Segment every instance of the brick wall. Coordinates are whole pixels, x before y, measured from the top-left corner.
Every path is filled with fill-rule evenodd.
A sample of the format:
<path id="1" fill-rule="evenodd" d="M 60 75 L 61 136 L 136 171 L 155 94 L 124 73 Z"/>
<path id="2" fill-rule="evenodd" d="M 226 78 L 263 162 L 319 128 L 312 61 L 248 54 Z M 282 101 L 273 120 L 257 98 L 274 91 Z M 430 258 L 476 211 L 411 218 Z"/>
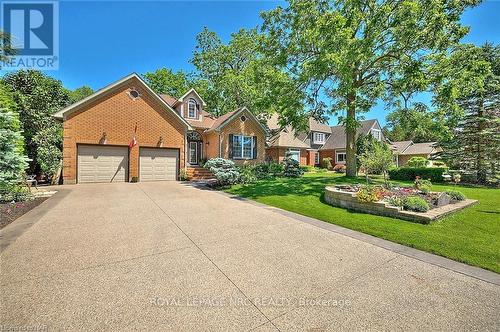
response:
<path id="1" fill-rule="evenodd" d="M 129 163 L 129 180 L 139 175 L 139 147 L 160 147 L 160 136 L 163 142 L 161 146 L 165 148 L 176 148 L 180 150 L 180 167 L 183 168 L 185 163 L 185 126 L 173 113 L 169 112 L 140 85 L 139 81 L 133 78 L 94 101 L 71 114 L 65 120 L 63 126 L 64 130 L 63 147 L 63 175 L 64 183 L 75 183 L 77 178 L 77 144 L 98 144 L 102 143 L 103 134 L 106 133 L 106 144 L 111 145 L 128 146 L 134 134 L 134 129 L 137 124 L 136 137 L 138 144 L 130 150 Z M 141 94 L 140 98 L 133 100 L 128 96 L 127 91 L 133 87 Z"/>
<path id="2" fill-rule="evenodd" d="M 250 160 L 234 160 L 234 162 L 238 164 L 253 163 L 261 163 L 265 161 L 265 134 L 259 124 L 249 115 L 245 110 L 223 127 L 220 133 L 222 157 L 227 159 L 229 156 L 229 145 L 228 143 L 230 134 L 240 134 L 248 136 L 257 136 L 257 158 Z M 246 121 L 242 122 L 239 118 L 244 114 L 246 117 Z"/>
<path id="3" fill-rule="evenodd" d="M 271 148 L 267 148 L 266 151 L 266 156 L 274 162 L 281 163 L 284 159 L 288 148 L 282 147 L 273 147 Z M 300 157 L 299 164 L 302 166 L 308 165 L 308 153 L 307 149 L 300 149 Z"/>

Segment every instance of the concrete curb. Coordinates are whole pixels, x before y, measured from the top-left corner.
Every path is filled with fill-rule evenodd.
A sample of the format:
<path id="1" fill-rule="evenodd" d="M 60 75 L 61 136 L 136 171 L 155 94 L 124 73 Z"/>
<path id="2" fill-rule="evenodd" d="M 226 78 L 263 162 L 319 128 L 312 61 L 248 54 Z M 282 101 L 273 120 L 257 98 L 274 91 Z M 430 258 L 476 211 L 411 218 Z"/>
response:
<path id="1" fill-rule="evenodd" d="M 229 194 L 223 191 L 213 190 L 213 191 L 232 199 L 236 199 L 280 214 L 311 225 L 365 242 L 381 248 L 409 257 L 437 266 L 477 279 L 496 285 L 500 286 L 500 274 L 487 270 L 462 263 L 440 256 L 376 237 L 346 228 L 323 221 L 271 206 L 254 201 L 240 196 Z M 201 187 L 201 185 L 193 187 Z M 207 187 L 199 189 L 206 189 Z"/>
<path id="2" fill-rule="evenodd" d="M 42 218 L 48 211 L 59 203 L 69 192 L 69 190 L 62 189 L 58 189 L 58 192 L 50 197 L 46 200 L 11 223 L 1 230 L 0 231 L 0 252 L 2 252 L 28 229 Z"/>

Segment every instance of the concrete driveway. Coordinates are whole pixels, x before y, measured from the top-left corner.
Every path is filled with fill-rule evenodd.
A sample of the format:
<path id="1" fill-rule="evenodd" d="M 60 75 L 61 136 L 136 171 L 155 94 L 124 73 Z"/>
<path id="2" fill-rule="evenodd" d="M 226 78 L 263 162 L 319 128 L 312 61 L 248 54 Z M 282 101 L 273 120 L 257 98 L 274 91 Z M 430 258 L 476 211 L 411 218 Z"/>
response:
<path id="1" fill-rule="evenodd" d="M 316 331 L 346 329 L 367 330 L 417 329 L 422 330 L 500 330 L 500 286 L 408 255 L 298 220 L 293 217 L 218 193 L 172 182 L 63 186 L 57 195 L 4 229 L 2 239 L 4 248 L 1 255 L 1 323 L 4 328 L 39 327 L 51 330 L 193 330 Z"/>

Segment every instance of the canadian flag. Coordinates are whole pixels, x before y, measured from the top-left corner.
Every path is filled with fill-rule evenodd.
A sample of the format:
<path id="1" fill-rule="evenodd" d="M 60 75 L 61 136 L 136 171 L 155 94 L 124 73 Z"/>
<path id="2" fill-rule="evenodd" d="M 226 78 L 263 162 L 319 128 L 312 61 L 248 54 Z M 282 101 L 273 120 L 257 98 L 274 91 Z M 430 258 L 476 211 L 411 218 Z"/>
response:
<path id="1" fill-rule="evenodd" d="M 136 145 L 137 145 L 136 135 L 137 131 L 137 125 L 136 125 L 134 130 L 134 134 L 132 139 L 129 144 L 129 148 L 131 149 L 132 148 Z"/>

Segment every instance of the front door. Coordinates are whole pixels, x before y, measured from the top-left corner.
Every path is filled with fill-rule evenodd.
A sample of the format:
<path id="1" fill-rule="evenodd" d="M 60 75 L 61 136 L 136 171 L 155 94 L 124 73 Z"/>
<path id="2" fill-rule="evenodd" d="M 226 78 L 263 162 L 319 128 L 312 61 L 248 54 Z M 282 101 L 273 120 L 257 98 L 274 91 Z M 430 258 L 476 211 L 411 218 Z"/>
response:
<path id="1" fill-rule="evenodd" d="M 195 165 L 198 164 L 198 142 L 189 142 L 189 160 L 188 160 L 191 165 Z"/>

